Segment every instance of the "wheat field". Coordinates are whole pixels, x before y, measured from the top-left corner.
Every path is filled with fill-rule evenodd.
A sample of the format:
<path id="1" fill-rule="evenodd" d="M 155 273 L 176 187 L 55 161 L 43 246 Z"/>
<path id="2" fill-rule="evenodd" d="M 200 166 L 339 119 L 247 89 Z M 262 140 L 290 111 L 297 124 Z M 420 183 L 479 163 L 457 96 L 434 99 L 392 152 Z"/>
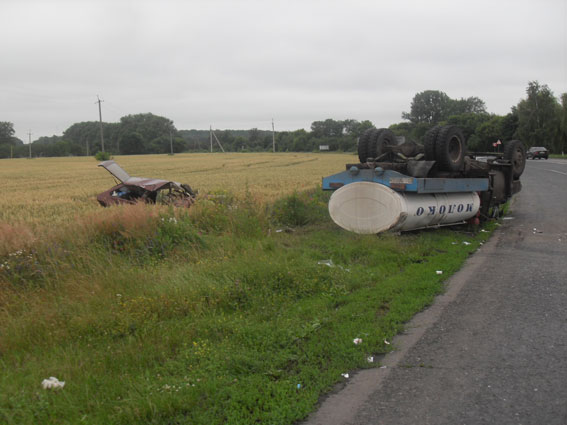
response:
<path id="1" fill-rule="evenodd" d="M 269 201 L 294 191 L 300 191 L 320 185 L 322 177 L 343 170 L 345 163 L 354 162 L 355 156 L 351 154 L 283 153 L 217 153 L 211 154 L 200 153 L 194 154 L 119 156 L 114 158 L 131 176 L 166 179 L 186 183 L 203 193 L 222 190 L 241 195 L 248 191 L 261 199 Z M 60 226 L 73 221 L 84 215 L 102 211 L 96 200 L 97 195 L 115 184 L 113 177 L 105 170 L 97 166 L 98 162 L 93 157 L 67 157 L 63 158 L 13 159 L 0 160 L 0 224 L 21 225 L 32 228 Z"/>

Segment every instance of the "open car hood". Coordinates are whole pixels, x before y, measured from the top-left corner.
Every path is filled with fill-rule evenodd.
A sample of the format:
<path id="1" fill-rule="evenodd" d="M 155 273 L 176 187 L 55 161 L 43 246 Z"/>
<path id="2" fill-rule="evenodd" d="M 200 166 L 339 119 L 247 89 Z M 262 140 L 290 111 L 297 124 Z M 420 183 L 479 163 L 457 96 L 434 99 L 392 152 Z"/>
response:
<path id="1" fill-rule="evenodd" d="M 108 172 L 120 181 L 120 182 L 125 183 L 131 178 L 126 171 L 121 168 L 114 160 L 110 160 L 101 162 L 98 166 L 105 168 Z"/>
<path id="2" fill-rule="evenodd" d="M 113 160 L 109 160 L 100 163 L 98 166 L 105 168 L 107 171 L 122 183 L 142 187 L 148 190 L 157 190 L 167 184 L 172 183 L 180 187 L 180 183 L 173 181 L 158 179 L 135 177 L 131 176 Z"/>

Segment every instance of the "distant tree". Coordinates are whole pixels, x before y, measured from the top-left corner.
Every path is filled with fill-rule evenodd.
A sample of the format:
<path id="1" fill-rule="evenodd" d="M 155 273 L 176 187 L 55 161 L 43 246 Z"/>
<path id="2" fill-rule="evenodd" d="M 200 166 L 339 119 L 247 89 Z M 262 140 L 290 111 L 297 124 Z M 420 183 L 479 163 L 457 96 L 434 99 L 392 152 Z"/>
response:
<path id="1" fill-rule="evenodd" d="M 311 124 L 311 129 L 314 137 L 338 137 L 343 135 L 344 125 L 342 121 L 338 121 L 331 119 L 327 119 L 324 121 L 316 121 Z"/>
<path id="2" fill-rule="evenodd" d="M 545 146 L 553 150 L 560 150 L 560 124 L 561 108 L 557 100 L 547 85 L 541 85 L 536 81 L 530 81 L 526 90 L 527 98 L 520 101 L 517 106 L 518 122 L 518 128 L 517 133 L 518 137 L 530 146 Z"/>
<path id="3" fill-rule="evenodd" d="M 469 141 L 469 148 L 472 150 L 489 152 L 494 150 L 493 144 L 499 140 L 504 143 L 502 132 L 504 116 L 492 115 L 489 120 L 480 123 L 476 129 L 474 141 Z M 501 147 L 499 151 L 503 151 Z"/>
<path id="4" fill-rule="evenodd" d="M 451 99 L 450 106 L 450 115 L 475 114 L 487 114 L 486 106 L 484 101 L 477 97 L 470 97 L 468 98 L 463 98 L 456 100 Z"/>
<path id="5" fill-rule="evenodd" d="M 249 130 L 248 140 L 249 138 L 250 143 L 254 145 L 255 144 L 259 141 L 260 137 L 260 133 L 258 129 L 259 128 L 253 128 Z"/>
<path id="6" fill-rule="evenodd" d="M 360 122 L 356 120 L 352 119 L 348 119 L 343 121 L 344 133 L 349 136 L 359 137 L 368 129 L 373 127 L 372 121 L 366 120 Z"/>
<path id="7" fill-rule="evenodd" d="M 0 144 L 13 144 L 13 136 L 15 132 L 14 128 L 13 127 L 13 123 L 9 122 L 0 122 Z"/>
<path id="8" fill-rule="evenodd" d="M 477 146 L 480 142 L 476 140 L 476 132 L 479 126 L 486 122 L 490 120 L 492 116 L 486 113 L 471 113 L 469 112 L 450 116 L 445 123 L 459 126 L 463 131 L 463 133 L 468 142 L 469 147 Z"/>
<path id="9" fill-rule="evenodd" d="M 123 116 L 120 120 L 118 131 L 118 140 L 120 144 L 120 153 L 128 154 L 132 153 L 133 141 L 136 146 L 136 153 L 158 153 L 154 149 L 161 149 L 162 143 L 160 142 L 156 145 L 152 145 L 152 141 L 169 139 L 170 132 L 172 132 L 172 136 L 177 137 L 177 131 L 174 126 L 172 121 L 167 118 L 155 115 L 150 113 Z M 123 142 L 127 142 L 127 147 L 123 146 Z"/>
<path id="10" fill-rule="evenodd" d="M 135 154 L 140 154 L 145 153 L 145 145 L 143 136 L 137 132 L 133 131 L 131 132 L 123 133 L 120 137 L 120 145 L 121 153 L 128 155 Z"/>
<path id="11" fill-rule="evenodd" d="M 452 106 L 452 101 L 447 94 L 441 91 L 433 90 L 426 90 L 415 95 L 411 104 L 410 112 L 402 112 L 402 118 L 408 120 L 414 124 L 423 123 L 430 125 L 433 125 L 444 120 L 450 115 Z"/>
<path id="12" fill-rule="evenodd" d="M 560 97 L 561 102 L 560 121 L 560 138 L 559 143 L 560 151 L 563 155 L 567 150 L 567 93 L 563 93 Z"/>
<path id="13" fill-rule="evenodd" d="M 219 139 L 225 151 L 232 151 L 236 150 L 234 146 L 235 146 L 235 137 L 231 130 L 225 130 L 223 131 L 215 131 L 215 133 Z M 217 145 L 215 140 L 213 138 L 213 146 L 215 150 L 220 149 Z"/>
<path id="14" fill-rule="evenodd" d="M 86 155 L 86 146 L 88 142 L 90 154 L 102 149 L 101 148 L 100 131 L 100 123 L 96 121 L 91 121 L 87 122 L 82 122 L 73 124 L 63 132 L 63 136 L 58 139 L 68 141 L 74 150 L 81 149 Z M 111 149 L 118 153 L 118 138 L 117 136 L 118 124 L 114 123 L 103 123 L 103 132 L 105 140 L 105 146 L 106 150 Z M 59 141 L 54 139 L 53 142 Z"/>
<path id="15" fill-rule="evenodd" d="M 518 120 L 518 116 L 516 107 L 512 107 L 511 112 L 504 116 L 502 122 L 502 135 L 503 141 L 515 139 L 517 138 Z"/>
<path id="16" fill-rule="evenodd" d="M 400 122 L 402 123 L 398 123 L 390 125 L 389 128 L 391 130 L 397 135 L 399 136 L 403 136 L 407 139 L 413 139 L 414 137 L 413 133 L 415 129 L 416 125 L 410 122 Z"/>

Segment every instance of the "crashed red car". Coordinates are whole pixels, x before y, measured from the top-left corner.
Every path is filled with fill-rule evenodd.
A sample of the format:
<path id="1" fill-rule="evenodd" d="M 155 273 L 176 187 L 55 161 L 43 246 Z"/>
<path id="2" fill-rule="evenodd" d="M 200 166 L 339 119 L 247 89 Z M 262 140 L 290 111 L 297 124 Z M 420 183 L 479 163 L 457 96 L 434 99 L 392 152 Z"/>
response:
<path id="1" fill-rule="evenodd" d="M 97 200 L 102 206 L 106 207 L 119 204 L 134 204 L 138 202 L 155 203 L 185 207 L 189 207 L 193 204 L 196 195 L 189 185 L 176 182 L 158 179 L 132 177 L 113 160 L 101 162 L 99 165 L 111 173 L 120 183 L 97 196 Z"/>

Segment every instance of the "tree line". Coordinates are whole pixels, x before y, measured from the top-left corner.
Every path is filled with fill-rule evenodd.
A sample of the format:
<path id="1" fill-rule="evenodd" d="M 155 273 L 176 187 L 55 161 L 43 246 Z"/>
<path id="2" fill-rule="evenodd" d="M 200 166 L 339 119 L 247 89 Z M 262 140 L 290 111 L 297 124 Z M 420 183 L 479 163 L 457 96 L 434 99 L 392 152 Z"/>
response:
<path id="1" fill-rule="evenodd" d="M 517 139 L 521 140 L 528 146 L 544 146 L 556 153 L 563 153 L 567 148 L 567 92 L 556 98 L 547 85 L 532 80 L 526 88 L 526 96 L 504 116 L 487 113 L 484 100 L 474 97 L 453 99 L 440 90 L 427 90 L 416 94 L 412 100 L 409 112 L 402 112 L 403 122 L 391 125 L 390 129 L 397 135 L 419 142 L 427 131 L 435 125 L 455 124 L 462 128 L 468 140 L 469 149 L 476 151 L 491 151 L 493 142 Z M 203 152 L 211 150 L 211 135 L 209 130 L 178 130 L 170 119 L 149 113 L 123 116 L 118 123 L 103 123 L 102 128 L 106 152 L 120 155 L 180 152 Z M 310 131 L 302 130 L 275 132 L 276 151 L 301 152 L 318 151 L 323 145 L 330 151 L 356 151 L 358 137 L 374 124 L 368 120 L 359 121 L 354 119 L 336 120 L 331 118 L 311 123 Z M 61 136 L 41 137 L 32 143 L 32 156 L 77 156 L 92 155 L 101 150 L 100 123 L 95 121 L 72 124 Z M 213 149 L 218 150 L 216 138 L 227 152 L 259 152 L 272 150 L 274 134 L 270 131 L 253 128 L 249 130 L 214 130 Z M 0 158 L 29 156 L 29 147 L 14 136 L 13 123 L 0 121 Z"/>

